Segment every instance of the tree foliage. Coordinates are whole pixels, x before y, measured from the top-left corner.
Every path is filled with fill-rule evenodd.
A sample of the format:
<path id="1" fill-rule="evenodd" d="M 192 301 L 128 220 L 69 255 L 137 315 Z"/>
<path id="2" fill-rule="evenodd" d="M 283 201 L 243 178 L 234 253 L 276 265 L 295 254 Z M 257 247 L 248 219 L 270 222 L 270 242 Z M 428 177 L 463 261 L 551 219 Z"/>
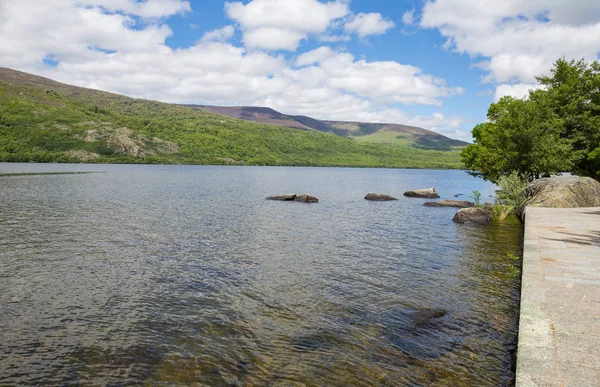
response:
<path id="1" fill-rule="evenodd" d="M 475 174 L 493 182 L 514 171 L 523 178 L 530 180 L 559 171 L 570 171 L 598 178 L 600 177 L 600 65 L 597 61 L 589 65 L 582 61 L 577 62 L 560 59 L 555 64 L 550 76 L 541 76 L 537 78 L 544 89 L 532 91 L 526 99 L 517 99 L 506 97 L 491 105 L 488 111 L 488 122 L 477 125 L 473 130 L 474 143 L 466 147 L 461 154 L 463 162 Z"/>

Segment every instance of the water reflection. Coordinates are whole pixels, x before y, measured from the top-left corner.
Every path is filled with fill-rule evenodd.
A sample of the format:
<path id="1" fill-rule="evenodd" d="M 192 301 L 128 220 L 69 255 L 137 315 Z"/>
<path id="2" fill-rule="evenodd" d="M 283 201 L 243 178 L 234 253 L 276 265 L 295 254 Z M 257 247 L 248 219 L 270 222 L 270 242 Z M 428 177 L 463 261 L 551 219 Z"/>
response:
<path id="1" fill-rule="evenodd" d="M 488 196 L 494 188 L 459 171 L 419 171 L 348 169 L 191 167 L 157 166 L 89 166 L 103 174 L 0 177 L 0 324 L 3 328 L 0 344 L 0 374 L 6 384 L 41 384 L 252 385 L 509 385 L 513 377 L 509 358 L 516 336 L 519 279 L 509 276 L 508 266 L 515 263 L 506 254 L 519 254 L 522 230 L 520 224 L 497 224 L 481 228 L 452 224 L 453 209 L 423 207 L 420 199 L 402 199 L 396 202 L 374 203 L 362 200 L 366 192 L 376 191 L 399 195 L 405 190 L 433 185 L 446 199 L 478 189 Z M 266 196 L 284 192 L 313 193 L 321 199 L 318 205 L 263 201 Z"/>

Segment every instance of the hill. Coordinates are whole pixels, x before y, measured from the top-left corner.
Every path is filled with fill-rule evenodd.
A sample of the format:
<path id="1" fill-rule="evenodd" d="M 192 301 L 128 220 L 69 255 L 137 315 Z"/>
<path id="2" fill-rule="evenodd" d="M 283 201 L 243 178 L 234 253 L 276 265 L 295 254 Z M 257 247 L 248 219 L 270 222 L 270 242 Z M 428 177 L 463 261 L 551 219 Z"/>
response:
<path id="1" fill-rule="evenodd" d="M 291 115 L 284 114 L 270 108 L 263 107 L 235 106 L 231 107 L 203 105 L 182 105 L 219 114 L 263 124 L 281 126 L 300 129 L 312 129 L 354 139 L 358 141 L 393 144 L 410 146 L 421 149 L 440 150 L 452 150 L 469 144 L 459 140 L 455 140 L 429 130 L 417 127 L 397 124 L 371 123 L 320 120 L 305 116 Z"/>
<path id="2" fill-rule="evenodd" d="M 13 70 L 0 68 L 0 161 L 131 163 L 171 163 L 204 164 L 334 166 L 433 168 L 461 168 L 458 151 L 438 151 L 418 149 L 413 147 L 356 141 L 316 130 L 259 124 L 250 121 L 228 117 L 204 110 L 153 101 L 132 98 L 111 93 L 67 85 L 45 78 Z M 280 120 L 288 121 L 283 115 Z"/>

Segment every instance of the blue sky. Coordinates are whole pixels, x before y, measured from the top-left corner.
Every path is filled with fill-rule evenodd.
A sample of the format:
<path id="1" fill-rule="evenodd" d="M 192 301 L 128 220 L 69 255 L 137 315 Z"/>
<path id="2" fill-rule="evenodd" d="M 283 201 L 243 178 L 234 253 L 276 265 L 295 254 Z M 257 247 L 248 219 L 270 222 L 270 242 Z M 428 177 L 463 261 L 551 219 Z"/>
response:
<path id="1" fill-rule="evenodd" d="M 46 0 L 33 7 L 25 1 L 0 0 L 0 65 L 38 74 L 72 84 L 116 92 L 131 96 L 180 103 L 269 106 L 285 113 L 302 114 L 324 119 L 388 122 L 420 126 L 456 138 L 470 140 L 470 129 L 484 119 L 488 105 L 504 95 L 525 96 L 528 90 L 536 87 L 535 75 L 549 72 L 554 61 L 560 57 L 596 60 L 600 51 L 600 2 L 553 0 L 435 0 L 336 0 L 252 0 L 226 2 L 221 0 Z"/>

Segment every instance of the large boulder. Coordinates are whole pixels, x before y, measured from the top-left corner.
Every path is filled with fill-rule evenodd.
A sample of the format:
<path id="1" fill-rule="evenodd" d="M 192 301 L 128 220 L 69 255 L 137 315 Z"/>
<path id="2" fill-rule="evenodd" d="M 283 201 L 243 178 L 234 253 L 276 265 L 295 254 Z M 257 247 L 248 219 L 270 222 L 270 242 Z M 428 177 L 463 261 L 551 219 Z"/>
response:
<path id="1" fill-rule="evenodd" d="M 295 194 L 283 194 L 285 195 L 282 195 L 267 197 L 266 200 L 287 201 L 293 201 L 296 199 L 297 195 Z"/>
<path id="2" fill-rule="evenodd" d="M 294 200 L 299 202 L 308 203 L 316 203 L 318 202 L 318 198 L 312 195 L 306 194 L 302 194 L 304 195 L 297 196 Z"/>
<path id="3" fill-rule="evenodd" d="M 441 201 L 431 202 L 426 202 L 422 205 L 432 207 L 448 207 L 467 208 L 474 207 L 474 203 L 469 201 L 453 200 L 439 200 Z"/>
<path id="4" fill-rule="evenodd" d="M 365 200 L 376 201 L 388 201 L 397 200 L 397 199 L 391 196 L 383 194 L 375 193 L 368 193 L 364 198 Z"/>
<path id="5" fill-rule="evenodd" d="M 435 190 L 435 188 L 427 188 L 425 189 L 413 190 L 405 192 L 403 196 L 409 197 L 424 198 L 428 198 L 432 199 L 440 197 Z"/>
<path id="6" fill-rule="evenodd" d="M 465 208 L 458 210 L 453 220 L 458 223 L 471 223 L 475 224 L 484 225 L 488 224 L 493 218 L 492 214 L 488 209 L 479 207 L 472 207 L 470 208 Z"/>
<path id="7" fill-rule="evenodd" d="M 568 208 L 585 207 L 596 207 L 600 206 L 600 182 L 588 177 L 568 176 L 557 176 L 559 177 L 544 178 L 536 180 L 529 184 L 526 190 L 526 199 L 523 205 L 517 212 L 520 217 L 524 219 L 525 209 L 526 206 L 539 207 Z"/>

